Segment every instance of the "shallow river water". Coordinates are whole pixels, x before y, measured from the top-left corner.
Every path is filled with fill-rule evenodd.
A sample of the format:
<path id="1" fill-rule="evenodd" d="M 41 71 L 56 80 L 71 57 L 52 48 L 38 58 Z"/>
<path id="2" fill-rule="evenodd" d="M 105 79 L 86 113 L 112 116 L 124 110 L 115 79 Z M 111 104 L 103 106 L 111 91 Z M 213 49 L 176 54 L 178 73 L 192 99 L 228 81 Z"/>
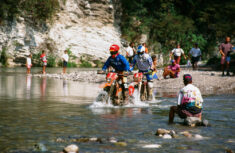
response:
<path id="1" fill-rule="evenodd" d="M 235 95 L 224 95 L 204 97 L 204 105 L 203 118 L 208 120 L 211 125 L 210 127 L 187 127 L 179 124 L 181 121 L 177 116 L 175 121 L 178 123 L 172 125 L 167 125 L 169 108 L 172 105 L 176 105 L 176 97 L 168 96 L 157 90 L 157 98 L 149 104 L 130 106 L 125 108 L 113 107 L 99 107 L 93 103 L 99 91 L 99 84 L 82 83 L 70 81 L 40 77 L 29 76 L 25 75 L 25 69 L 21 68 L 11 69 L 6 69 L 0 68 L 0 152 L 41 152 L 35 149 L 35 144 L 43 144 L 45 152 L 59 152 L 67 145 L 72 143 L 77 144 L 80 148 L 80 152 L 136 152 L 140 153 L 147 152 L 184 152 L 186 153 L 219 152 L 223 153 L 227 149 L 235 150 Z M 180 132 L 187 130 L 194 134 L 199 134 L 204 137 L 199 140 L 191 138 L 181 137 L 173 139 L 165 139 L 155 136 L 155 133 L 158 128 L 163 128 L 173 130 Z M 72 138 L 79 138 L 82 137 L 96 137 L 101 138 L 104 142 L 71 142 Z M 119 141 L 124 141 L 128 145 L 116 145 L 106 140 L 115 137 Z M 159 148 L 144 148 L 145 145 L 156 144 L 160 146 Z M 58 72 L 62 69 L 48 69 L 49 72 Z M 38 72 L 40 69 L 33 69 L 33 73 Z M 79 69 L 71 69 L 68 71 L 79 71 Z M 62 139 L 67 141 L 58 141 L 58 139 Z M 158 95 L 166 95 L 166 97 L 162 97 Z"/>

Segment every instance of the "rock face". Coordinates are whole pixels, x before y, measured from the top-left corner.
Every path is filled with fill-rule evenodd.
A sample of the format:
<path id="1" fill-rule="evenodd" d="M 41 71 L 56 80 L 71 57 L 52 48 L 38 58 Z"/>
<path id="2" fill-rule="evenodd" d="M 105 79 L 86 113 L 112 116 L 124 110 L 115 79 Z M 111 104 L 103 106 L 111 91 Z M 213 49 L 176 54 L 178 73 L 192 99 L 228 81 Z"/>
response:
<path id="1" fill-rule="evenodd" d="M 48 23 L 38 28 L 27 22 L 24 18 L 20 17 L 11 22 L 5 23 L 4 25 L 0 25 L 0 53 L 2 48 L 6 48 L 7 55 L 10 59 L 8 64 L 12 65 L 23 64 L 25 58 L 30 52 L 34 54 L 38 53 L 43 49 L 60 57 L 65 49 L 69 48 L 75 56 L 80 57 L 83 55 L 87 55 L 92 56 L 92 60 L 101 60 L 107 58 L 109 46 L 114 43 L 120 45 L 121 44 L 119 27 L 114 16 L 116 8 L 110 0 L 66 0 L 66 4 L 60 3 L 61 8 L 55 16 L 52 24 Z"/>

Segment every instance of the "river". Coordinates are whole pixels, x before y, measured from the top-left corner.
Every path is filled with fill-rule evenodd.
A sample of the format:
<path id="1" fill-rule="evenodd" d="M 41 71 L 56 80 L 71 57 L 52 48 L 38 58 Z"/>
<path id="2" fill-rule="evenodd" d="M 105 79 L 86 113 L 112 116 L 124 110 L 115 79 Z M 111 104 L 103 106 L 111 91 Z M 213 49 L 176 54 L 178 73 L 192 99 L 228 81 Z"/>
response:
<path id="1" fill-rule="evenodd" d="M 176 105 L 176 97 L 157 90 L 158 98 L 149 104 L 123 108 L 118 107 L 91 107 L 99 91 L 99 84 L 83 83 L 56 79 L 43 77 L 36 77 L 25 74 L 25 68 L 0 68 L 0 152 L 33 152 L 35 149 L 35 144 L 43 144 L 46 148 L 45 152 L 59 152 L 67 145 L 73 143 L 77 144 L 80 148 L 80 152 L 136 152 L 140 153 L 145 152 L 188 152 L 192 153 L 213 152 L 223 152 L 227 149 L 235 150 L 235 95 L 219 95 L 204 97 L 204 101 L 203 118 L 208 120 L 211 125 L 210 127 L 187 127 L 180 124 L 181 120 L 176 116 L 177 124 L 167 125 L 169 108 L 172 105 Z M 194 134 L 200 134 L 204 138 L 199 140 L 191 138 L 181 137 L 173 139 L 163 139 L 154 135 L 158 128 L 170 129 L 179 132 L 187 130 Z M 82 137 L 96 137 L 101 138 L 104 142 L 71 142 L 71 138 L 79 138 Z M 124 141 L 128 145 L 120 146 L 104 140 L 115 138 L 119 141 Z M 160 148 L 145 148 L 143 147 L 150 144 L 159 144 Z M 47 69 L 49 73 L 62 71 L 53 67 L 52 69 Z M 69 69 L 68 72 L 79 71 L 79 69 Z M 35 73 L 40 70 L 36 68 L 31 71 Z M 59 138 L 67 141 L 58 142 Z"/>

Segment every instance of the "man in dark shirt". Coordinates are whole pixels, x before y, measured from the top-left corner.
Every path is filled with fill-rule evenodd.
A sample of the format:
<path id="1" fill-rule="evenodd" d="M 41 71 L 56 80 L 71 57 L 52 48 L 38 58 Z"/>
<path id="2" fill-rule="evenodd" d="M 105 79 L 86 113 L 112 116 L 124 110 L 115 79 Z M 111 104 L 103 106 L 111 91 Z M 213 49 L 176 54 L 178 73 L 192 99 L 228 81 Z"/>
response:
<path id="1" fill-rule="evenodd" d="M 224 66 L 226 62 L 227 77 L 228 76 L 230 75 L 229 72 L 230 56 L 231 55 L 229 55 L 232 50 L 232 44 L 230 42 L 230 37 L 227 36 L 225 40 L 225 43 L 223 43 L 219 46 L 219 50 L 222 57 L 221 58 L 221 64 L 222 72 L 222 76 L 224 76 L 224 72 L 225 68 Z"/>

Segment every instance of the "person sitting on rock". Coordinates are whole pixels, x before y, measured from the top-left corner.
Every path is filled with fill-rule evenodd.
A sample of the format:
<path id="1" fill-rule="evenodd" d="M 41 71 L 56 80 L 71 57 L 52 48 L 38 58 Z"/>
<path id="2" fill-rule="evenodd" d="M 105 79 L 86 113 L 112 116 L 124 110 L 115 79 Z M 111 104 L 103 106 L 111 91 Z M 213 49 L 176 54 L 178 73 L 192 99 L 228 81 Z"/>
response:
<path id="1" fill-rule="evenodd" d="M 122 86 L 124 98 L 124 102 L 127 103 L 128 101 L 128 94 L 129 94 L 127 82 L 127 74 L 130 68 L 129 63 L 124 56 L 119 54 L 119 52 L 118 52 L 120 47 L 118 45 L 114 44 L 109 48 L 111 56 L 107 59 L 107 60 L 104 65 L 102 69 L 104 71 L 111 66 L 114 68 L 116 73 L 123 74 L 122 76 L 119 76 L 117 80 L 122 80 Z"/>
<path id="2" fill-rule="evenodd" d="M 183 82 L 184 80 L 185 87 L 181 89 L 178 95 L 178 105 L 176 106 L 172 106 L 170 107 L 169 118 L 169 123 L 173 123 L 174 118 L 174 114 L 178 114 L 180 118 L 185 119 L 188 117 L 198 117 L 201 121 L 202 105 L 203 101 L 200 90 L 192 84 L 192 76 L 189 74 L 185 74 L 183 77 Z"/>
<path id="3" fill-rule="evenodd" d="M 149 54 L 145 53 L 145 47 L 140 45 L 137 50 L 137 55 L 135 55 L 131 65 L 132 68 L 130 69 L 133 69 L 135 67 L 136 63 L 139 70 L 139 72 L 145 73 L 145 75 L 147 79 L 148 84 L 147 87 L 148 87 L 147 90 L 147 99 L 151 101 L 153 97 L 152 93 L 153 87 L 153 79 L 152 75 L 153 63 L 151 56 Z M 142 97 L 141 99 L 143 99 Z"/>
<path id="4" fill-rule="evenodd" d="M 175 60 L 171 60 L 171 62 L 172 64 L 165 68 L 164 69 L 163 76 L 165 80 L 168 75 L 172 78 L 177 78 L 179 75 L 180 69 L 180 65 L 176 63 L 176 61 Z"/>

